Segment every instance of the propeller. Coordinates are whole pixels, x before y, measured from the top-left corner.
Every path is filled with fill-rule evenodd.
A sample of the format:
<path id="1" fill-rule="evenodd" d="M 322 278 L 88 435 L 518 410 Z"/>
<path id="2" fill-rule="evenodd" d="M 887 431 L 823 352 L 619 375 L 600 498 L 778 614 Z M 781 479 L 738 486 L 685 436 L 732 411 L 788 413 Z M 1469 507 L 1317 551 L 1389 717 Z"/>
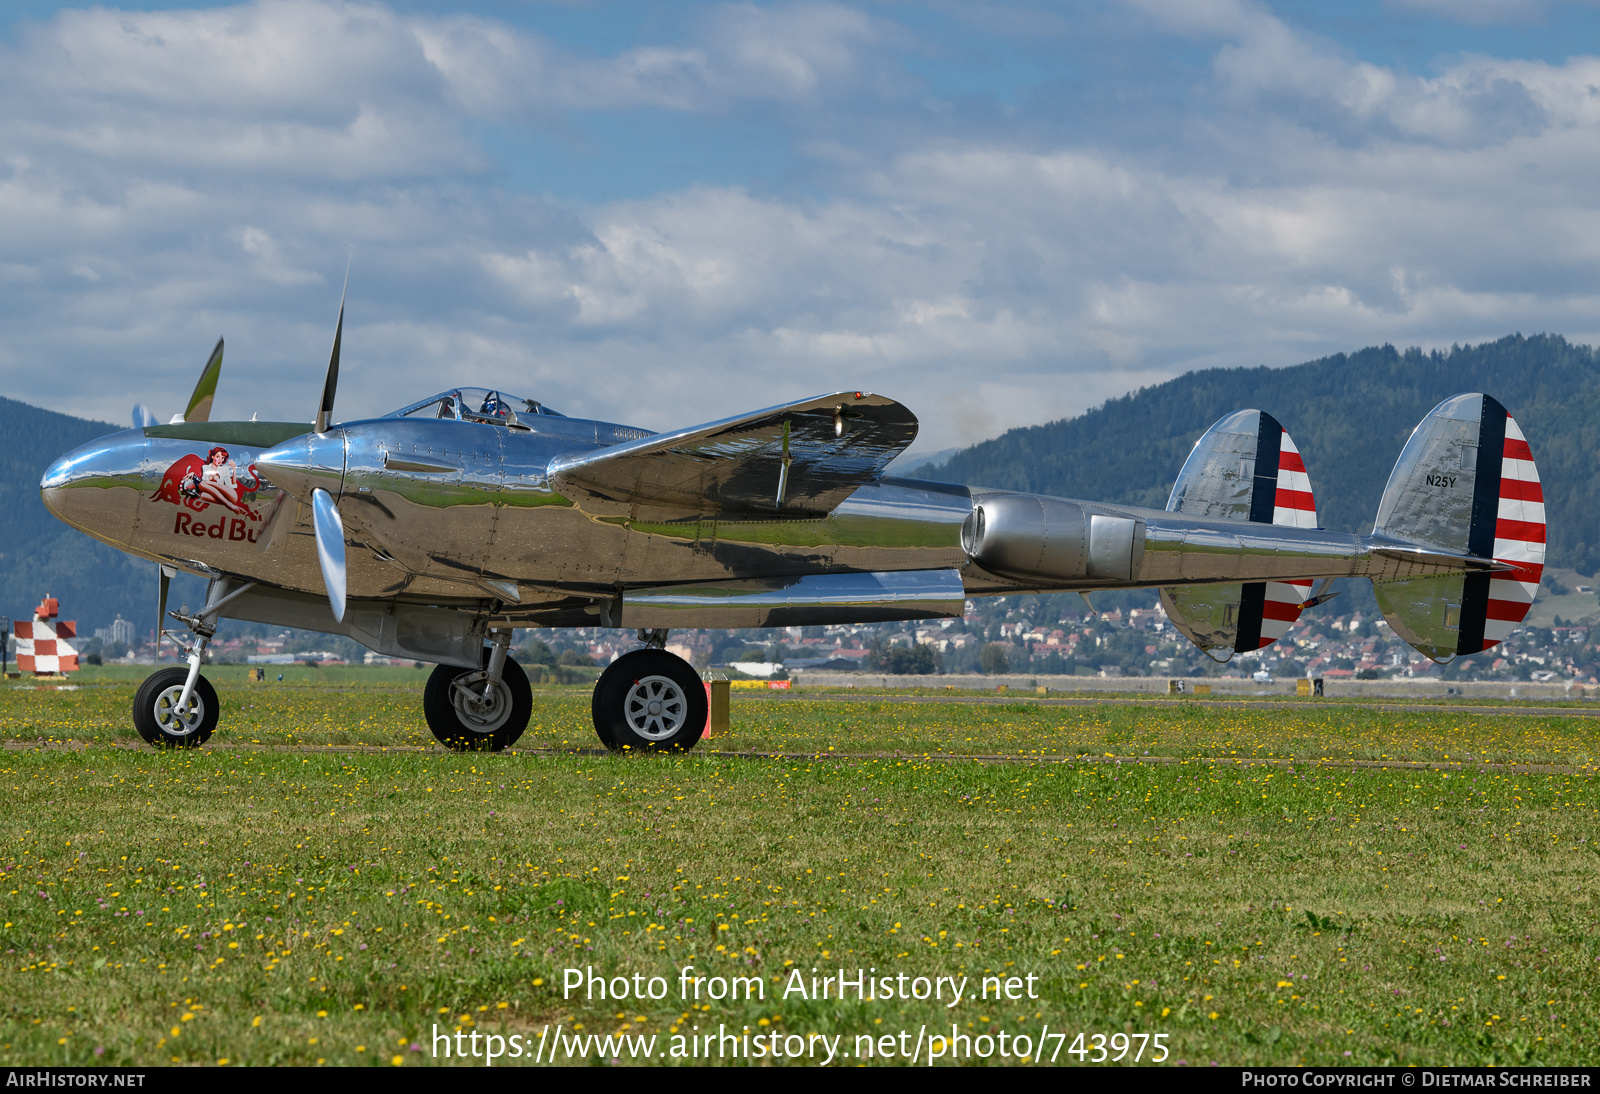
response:
<path id="1" fill-rule="evenodd" d="M 1343 590 L 1336 591 L 1330 593 L 1325 591 L 1333 579 L 1323 579 L 1312 588 L 1312 595 L 1298 605 L 1299 609 L 1303 611 L 1326 602 L 1339 595 Z"/>
<path id="2" fill-rule="evenodd" d="M 143 404 L 136 404 L 132 411 L 132 420 L 133 428 L 140 429 L 159 424 L 156 416 Z"/>
<path id="3" fill-rule="evenodd" d="M 219 338 L 199 378 L 184 412 L 178 420 L 191 423 L 208 421 L 218 384 L 224 349 L 224 340 Z"/>
<path id="4" fill-rule="evenodd" d="M 166 608 L 171 580 L 176 576 L 176 568 L 158 564 L 158 615 L 156 633 L 157 657 L 159 661 L 161 639 L 165 629 Z"/>
<path id="5" fill-rule="evenodd" d="M 317 488 L 312 491 L 313 520 L 319 563 L 335 621 L 342 621 L 345 612 L 347 584 L 344 531 L 335 500 L 326 489 Z M 337 385 L 343 321 L 348 288 L 349 266 L 348 261 L 333 344 L 321 398 L 313 427 L 313 433 L 324 434 L 330 426 Z"/>
<path id="6" fill-rule="evenodd" d="M 262 526 L 257 538 L 258 551 L 264 554 L 271 554 L 294 525 L 298 523 L 303 509 L 302 505 L 285 491 L 280 489 L 278 496 L 269 503 Z"/>
<path id="7" fill-rule="evenodd" d="M 312 491 L 312 504 L 314 528 L 319 563 L 335 621 L 341 621 L 345 612 L 346 592 L 346 569 L 344 531 L 335 501 L 325 489 L 317 488 Z"/>
<path id="8" fill-rule="evenodd" d="M 347 576 L 344 526 L 337 507 L 337 498 L 328 488 L 314 484 L 320 481 L 338 491 L 342 481 L 345 457 L 343 435 L 325 436 L 329 432 L 336 391 L 349 272 L 347 267 L 336 329 L 321 398 L 311 432 L 279 445 L 257 457 L 256 464 L 281 491 L 258 539 L 262 552 L 271 552 L 301 517 L 300 503 L 309 503 L 319 564 L 334 619 L 342 622 L 346 610 Z"/>
<path id="9" fill-rule="evenodd" d="M 330 424 L 338 378 L 338 371 L 342 337 L 342 324 L 348 287 L 349 267 L 347 262 L 347 269 L 341 295 L 341 301 L 329 365 L 319 406 L 312 431 L 319 434 L 326 432 Z"/>

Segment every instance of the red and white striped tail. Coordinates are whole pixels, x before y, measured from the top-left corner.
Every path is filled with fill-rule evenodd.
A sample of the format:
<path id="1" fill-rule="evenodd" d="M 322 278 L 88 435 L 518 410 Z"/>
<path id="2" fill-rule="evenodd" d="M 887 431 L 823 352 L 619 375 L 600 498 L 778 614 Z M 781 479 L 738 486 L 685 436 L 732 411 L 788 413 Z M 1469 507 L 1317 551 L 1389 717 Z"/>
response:
<path id="1" fill-rule="evenodd" d="M 1318 526 L 1313 491 L 1302 457 L 1287 431 L 1281 430 L 1277 482 L 1272 524 L 1313 530 Z M 1302 610 L 1300 606 L 1310 597 L 1313 584 L 1311 580 L 1286 582 L 1273 581 L 1266 583 L 1258 648 L 1263 648 L 1278 640 L 1297 622 Z"/>
<path id="2" fill-rule="evenodd" d="M 1507 638 L 1529 613 L 1541 581 L 1546 552 L 1546 518 L 1541 484 L 1528 442 L 1514 419 L 1507 413 L 1493 552 L 1494 560 L 1516 566 L 1515 571 L 1499 571 L 1491 575 L 1487 617 L 1484 622 L 1483 649 L 1488 649 Z"/>
<path id="3" fill-rule="evenodd" d="M 1166 510 L 1190 516 L 1305 529 L 1318 528 L 1315 498 L 1302 455 L 1283 425 L 1267 412 L 1252 409 L 1236 411 L 1220 419 L 1198 440 L 1175 481 Z M 1314 585 L 1310 580 L 1250 582 L 1162 588 L 1161 602 L 1176 627 L 1203 650 L 1230 648 L 1237 653 L 1253 652 L 1280 640 L 1298 619 Z"/>
<path id="4" fill-rule="evenodd" d="M 1315 503 L 1311 485 L 1302 457 L 1287 431 L 1282 431 L 1281 436 L 1273 524 L 1313 530 L 1318 526 Z"/>
<path id="5" fill-rule="evenodd" d="M 51 675 L 77 671 L 79 667 L 78 653 L 69 640 L 76 637 L 76 624 L 71 621 L 19 621 L 14 624 L 16 643 L 16 661 L 19 671 L 45 675 Z"/>
<path id="6" fill-rule="evenodd" d="M 1374 523 L 1374 533 L 1502 563 L 1511 568 L 1373 582 L 1378 603 L 1394 632 L 1428 657 L 1441 662 L 1486 651 L 1506 639 L 1528 615 L 1542 580 L 1546 549 L 1546 515 L 1539 475 L 1525 434 L 1503 404 L 1484 393 L 1460 393 L 1441 402 L 1418 424 L 1392 471 Z"/>

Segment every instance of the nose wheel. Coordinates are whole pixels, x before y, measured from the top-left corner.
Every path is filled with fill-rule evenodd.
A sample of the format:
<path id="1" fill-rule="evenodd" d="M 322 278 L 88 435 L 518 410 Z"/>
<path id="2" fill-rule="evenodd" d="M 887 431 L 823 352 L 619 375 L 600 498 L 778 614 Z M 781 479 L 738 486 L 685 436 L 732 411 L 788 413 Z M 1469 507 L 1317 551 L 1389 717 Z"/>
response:
<path id="1" fill-rule="evenodd" d="M 200 672 L 206 648 L 216 632 L 216 622 L 223 607 L 254 588 L 256 584 L 218 575 L 208 583 L 205 604 L 196 614 L 166 611 L 169 584 L 176 571 L 165 565 L 158 566 L 158 650 L 162 640 L 171 637 L 187 654 L 188 667 L 159 670 L 147 677 L 136 693 L 132 715 L 136 730 L 149 745 L 168 748 L 194 748 L 206 743 L 218 725 L 220 707 L 214 688 Z M 193 641 L 186 641 L 164 628 L 168 615 L 186 625 L 193 635 Z"/>
<path id="2" fill-rule="evenodd" d="M 207 741 L 217 726 L 219 709 L 217 696 L 211 684 L 202 674 L 196 676 L 187 701 L 182 700 L 189 671 L 184 668 L 169 668 L 154 673 L 141 684 L 134 701 L 133 716 L 136 729 L 146 742 L 158 748 L 195 748 Z"/>
<path id="3" fill-rule="evenodd" d="M 687 750 L 700 740 L 706 724 L 708 707 L 703 684 L 694 669 L 683 659 L 659 649 L 648 648 L 632 651 L 611 664 L 600 677 L 593 694 L 592 711 L 596 731 L 602 742 L 613 751 L 665 752 Z"/>
<path id="4" fill-rule="evenodd" d="M 489 671 L 440 665 L 434 669 L 424 690 L 423 703 L 425 718 L 436 739 L 453 751 L 500 751 L 511 746 L 523 733 L 530 719 L 532 707 L 532 693 L 525 673 L 515 661 L 506 657 L 500 671 L 498 685 L 491 685 Z"/>

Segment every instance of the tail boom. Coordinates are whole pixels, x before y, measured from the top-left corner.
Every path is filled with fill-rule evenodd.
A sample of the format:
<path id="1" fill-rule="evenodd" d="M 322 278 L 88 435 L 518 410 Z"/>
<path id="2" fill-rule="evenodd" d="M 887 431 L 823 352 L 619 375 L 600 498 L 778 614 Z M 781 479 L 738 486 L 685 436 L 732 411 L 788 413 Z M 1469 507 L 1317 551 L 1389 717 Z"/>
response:
<path id="1" fill-rule="evenodd" d="M 1474 572 L 1521 573 L 1516 564 L 1379 535 L 1361 536 L 1324 530 L 1191 518 L 1175 513 L 1027 495 L 992 494 L 980 500 L 968 524 L 967 552 L 974 563 L 1017 584 L 1042 591 L 1245 582 L 1285 583 L 1309 590 L 1310 583 L 1322 578 L 1363 577 L 1382 582 Z M 1058 526 L 1095 529 L 1098 520 L 1129 531 L 1116 541 L 1120 555 L 1097 564 L 1048 565 L 1058 550 Z M 1022 500 L 1045 512 L 1051 519 L 1029 526 L 1001 519 Z M 1083 559 L 1091 552 L 1075 542 L 1072 557 Z M 1057 518 L 1058 512 L 1073 509 L 1071 520 Z"/>

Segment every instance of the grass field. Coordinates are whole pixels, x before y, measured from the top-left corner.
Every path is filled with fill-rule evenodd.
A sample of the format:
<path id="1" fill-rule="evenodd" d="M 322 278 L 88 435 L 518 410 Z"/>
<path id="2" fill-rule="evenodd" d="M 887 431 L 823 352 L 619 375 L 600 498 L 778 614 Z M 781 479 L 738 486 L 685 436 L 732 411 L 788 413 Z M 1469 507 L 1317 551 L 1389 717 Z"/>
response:
<path id="1" fill-rule="evenodd" d="M 1017 1063 L 1023 1054 L 1077 1064 L 1102 1033 L 1111 1056 L 1130 1034 L 1164 1034 L 1168 1063 L 1592 1063 L 1600 1041 L 1589 998 L 1600 991 L 1592 721 L 1555 712 L 1460 716 L 1446 708 L 1396 715 L 1339 703 L 1243 710 L 1187 701 L 1081 707 L 737 697 L 727 749 L 788 753 L 787 758 L 619 757 L 592 754 L 584 690 L 541 689 L 526 743 L 543 752 L 456 756 L 434 748 L 418 711 L 422 671 L 288 668 L 284 683 L 249 684 L 212 671 L 226 708 L 213 747 L 186 754 L 137 748 L 126 715 L 138 674 L 84 673 L 77 692 L 0 688 L 0 780 L 11 806 L 3 813 L 0 1058 L 7 1064 L 307 1063 L 433 1065 L 434 1034 L 491 1033 L 559 1056 L 629 1060 L 641 1042 L 597 1044 L 590 1035 L 652 1037 L 662 1063 L 718 1027 L 842 1064 L 897 1061 L 957 1029 L 989 1063 Z M 840 969 L 966 981 L 963 1001 L 902 999 L 810 999 L 792 989 Z M 604 976 L 661 977 L 662 999 L 563 997 L 564 969 L 589 967 Z M 734 977 L 758 977 L 764 999 L 708 998 Z M 1014 978 L 1015 999 L 975 998 L 985 977 Z M 1349 761 L 1449 760 L 1449 768 L 1361 766 Z M 704 977 L 700 999 L 681 999 L 682 967 Z M 428 746 L 345 752 L 324 745 Z M 1542 771 L 1500 769 L 1508 760 L 1546 765 Z M 1051 762 L 984 763 L 962 755 Z"/>

